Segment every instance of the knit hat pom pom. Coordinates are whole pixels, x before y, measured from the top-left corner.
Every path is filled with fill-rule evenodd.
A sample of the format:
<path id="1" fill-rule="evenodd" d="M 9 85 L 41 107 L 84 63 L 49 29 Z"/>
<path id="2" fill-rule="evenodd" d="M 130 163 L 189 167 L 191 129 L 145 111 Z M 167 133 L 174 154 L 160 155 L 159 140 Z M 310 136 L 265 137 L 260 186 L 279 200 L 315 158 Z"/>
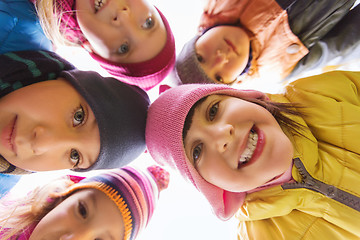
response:
<path id="1" fill-rule="evenodd" d="M 167 188 L 169 183 L 170 175 L 167 171 L 160 167 L 155 165 L 148 167 L 147 169 L 151 174 L 155 181 L 159 189 L 159 191 L 161 191 Z"/>

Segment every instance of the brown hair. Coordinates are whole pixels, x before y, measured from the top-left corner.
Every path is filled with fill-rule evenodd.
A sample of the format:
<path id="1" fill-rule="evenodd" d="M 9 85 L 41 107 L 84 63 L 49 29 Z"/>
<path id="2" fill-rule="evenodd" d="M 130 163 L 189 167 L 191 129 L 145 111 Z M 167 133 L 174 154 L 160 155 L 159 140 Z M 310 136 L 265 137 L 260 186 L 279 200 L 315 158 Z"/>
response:
<path id="1" fill-rule="evenodd" d="M 305 128 L 303 125 L 293 120 L 286 115 L 302 116 L 301 112 L 296 111 L 295 108 L 303 108 L 299 104 L 293 103 L 286 103 L 274 102 L 269 100 L 253 99 L 245 99 L 241 98 L 247 101 L 258 105 L 264 108 L 269 111 L 276 120 L 280 126 L 285 126 L 289 130 L 291 134 L 302 136 L 304 136 L 301 131 Z M 183 141 L 184 141 L 188 131 L 191 127 L 193 115 L 196 108 L 203 102 L 204 102 L 209 95 L 199 100 L 192 106 L 187 115 L 184 124 L 183 133 L 182 131 Z"/>
<path id="2" fill-rule="evenodd" d="M 40 221 L 42 218 L 59 204 L 67 197 L 62 194 L 67 188 L 74 183 L 67 178 L 61 178 L 45 185 L 41 187 L 38 187 L 24 197 L 17 199 L 10 199 L 7 195 L 0 200 L 0 231 L 4 235 L 0 235 L 6 239 L 11 239 L 11 237 L 19 236 L 28 228 L 33 224 Z"/>

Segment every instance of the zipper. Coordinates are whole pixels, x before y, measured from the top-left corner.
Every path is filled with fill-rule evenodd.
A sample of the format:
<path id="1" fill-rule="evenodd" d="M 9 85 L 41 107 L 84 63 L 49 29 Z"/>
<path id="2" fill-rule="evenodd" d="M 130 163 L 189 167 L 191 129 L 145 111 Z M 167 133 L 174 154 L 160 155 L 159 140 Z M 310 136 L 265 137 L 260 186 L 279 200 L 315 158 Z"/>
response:
<path id="1" fill-rule="evenodd" d="M 360 198 L 343 190 L 339 189 L 332 185 L 327 184 L 312 177 L 307 171 L 305 167 L 299 158 L 294 158 L 294 164 L 300 174 L 302 178 L 301 182 L 284 183 L 282 186 L 283 189 L 291 189 L 304 188 L 312 190 L 321 193 L 327 197 L 337 201 L 360 212 Z"/>

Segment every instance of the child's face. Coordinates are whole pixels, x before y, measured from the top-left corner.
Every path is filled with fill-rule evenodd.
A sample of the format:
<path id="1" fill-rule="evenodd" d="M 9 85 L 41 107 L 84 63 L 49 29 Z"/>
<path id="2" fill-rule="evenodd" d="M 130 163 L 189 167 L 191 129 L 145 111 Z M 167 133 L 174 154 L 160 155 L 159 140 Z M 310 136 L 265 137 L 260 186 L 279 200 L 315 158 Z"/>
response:
<path id="1" fill-rule="evenodd" d="M 99 154 L 100 148 L 100 139 L 98 125 L 90 107 L 78 92 L 64 79 L 59 78 L 58 80 L 52 80 L 33 84 L 14 91 L 0 99 L 0 152 L 3 157 L 12 164 L 16 166 L 27 170 L 38 171 L 79 168 L 88 168 L 95 162 Z"/>
<path id="2" fill-rule="evenodd" d="M 221 95 L 211 95 L 195 109 L 191 125 L 184 141 L 186 156 L 205 180 L 225 190 L 235 192 L 241 192 L 250 190 L 263 185 L 277 176 L 285 172 L 290 166 L 293 153 L 293 148 L 291 143 L 278 124 L 273 116 L 264 108 L 258 105 L 238 98 Z"/>
<path id="3" fill-rule="evenodd" d="M 248 35 L 242 28 L 234 26 L 217 26 L 204 33 L 197 41 L 195 45 L 198 60 L 202 68 L 209 78 L 210 78 L 216 83 L 224 83 L 229 84 L 235 81 L 238 76 L 242 73 L 247 64 L 249 56 L 250 41 Z"/>
<path id="4" fill-rule="evenodd" d="M 102 0 L 103 3 L 101 8 L 95 7 L 97 0 L 95 0 L 95 5 L 93 0 L 76 0 L 77 17 L 81 30 L 89 42 L 91 50 L 104 58 L 114 62 L 125 63 L 133 63 L 145 61 L 153 58 L 160 52 L 165 45 L 166 41 L 166 31 L 162 20 L 157 10 L 151 5 L 144 0 Z"/>
<path id="5" fill-rule="evenodd" d="M 124 225 L 121 214 L 114 202 L 101 191 L 94 189 L 85 189 L 74 193 L 67 198 L 42 218 L 35 228 L 29 240 L 81 239 L 86 240 L 100 239 L 105 240 L 122 240 L 124 235 Z"/>

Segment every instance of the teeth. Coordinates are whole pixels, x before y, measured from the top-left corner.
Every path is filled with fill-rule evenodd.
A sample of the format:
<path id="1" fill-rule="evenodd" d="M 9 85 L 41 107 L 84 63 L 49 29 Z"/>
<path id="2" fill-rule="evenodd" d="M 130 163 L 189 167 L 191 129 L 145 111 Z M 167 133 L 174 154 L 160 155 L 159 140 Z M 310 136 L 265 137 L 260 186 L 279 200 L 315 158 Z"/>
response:
<path id="1" fill-rule="evenodd" d="M 247 143 L 247 146 L 241 156 L 239 161 L 240 161 L 241 164 L 243 164 L 249 161 L 251 158 L 253 154 L 255 149 L 256 149 L 258 139 L 258 135 L 255 131 L 251 130 L 249 136 Z"/>
<path id="2" fill-rule="evenodd" d="M 108 0 L 94 0 L 95 9 L 96 11 L 100 10 L 107 1 Z"/>

